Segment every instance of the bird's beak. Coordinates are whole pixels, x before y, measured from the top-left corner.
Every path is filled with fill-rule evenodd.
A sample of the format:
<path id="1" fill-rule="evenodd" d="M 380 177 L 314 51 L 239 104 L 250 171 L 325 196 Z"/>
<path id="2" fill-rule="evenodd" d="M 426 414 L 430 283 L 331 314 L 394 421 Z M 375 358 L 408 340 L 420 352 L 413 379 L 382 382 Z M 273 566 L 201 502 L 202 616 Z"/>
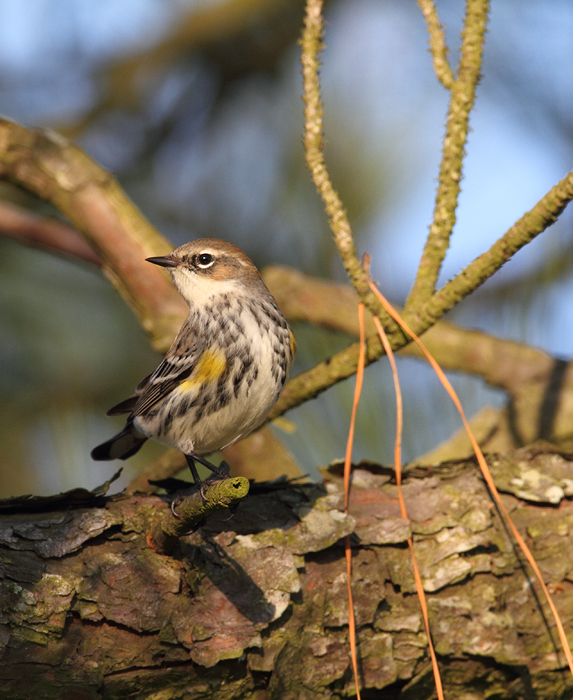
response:
<path id="1" fill-rule="evenodd" d="M 145 260 L 149 262 L 166 268 L 173 268 L 178 266 L 180 263 L 169 256 L 160 256 L 158 257 L 150 257 Z"/>

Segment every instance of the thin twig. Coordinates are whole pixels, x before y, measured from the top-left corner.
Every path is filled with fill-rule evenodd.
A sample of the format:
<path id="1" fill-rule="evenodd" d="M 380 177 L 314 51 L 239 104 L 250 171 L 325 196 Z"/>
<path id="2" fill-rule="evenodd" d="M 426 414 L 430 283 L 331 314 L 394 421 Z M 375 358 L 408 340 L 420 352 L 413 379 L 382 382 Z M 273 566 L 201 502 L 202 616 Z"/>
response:
<path id="1" fill-rule="evenodd" d="M 323 48 L 322 37 L 323 27 L 322 8 L 323 4 L 322 0 L 308 0 L 301 43 L 302 48 L 301 59 L 303 78 L 303 94 L 305 123 L 304 140 L 306 161 L 316 187 L 323 201 L 336 246 L 349 277 L 361 300 L 374 315 L 384 315 L 384 311 L 370 292 L 367 279 L 357 256 L 353 236 L 347 214 L 338 194 L 334 188 L 325 164 L 323 148 L 323 110 L 320 93 L 319 68 L 319 54 Z"/>
<path id="2" fill-rule="evenodd" d="M 418 4 L 426 21 L 429 36 L 431 55 L 432 53 L 434 72 L 444 87 L 449 90 L 453 87 L 455 80 L 454 75 L 448 60 L 448 49 L 445 41 L 444 30 L 439 20 L 435 3 L 431 0 L 418 0 Z"/>
<path id="3" fill-rule="evenodd" d="M 458 76 L 452 87 L 440 169 L 438 189 L 436 195 L 433 220 L 419 265 L 416 279 L 406 305 L 406 311 L 421 307 L 433 294 L 456 220 L 456 212 L 460 190 L 464 152 L 469 128 L 469 116 L 475 100 L 475 93 L 480 73 L 482 61 L 482 53 L 489 7 L 488 0 L 467 0 Z"/>
<path id="4" fill-rule="evenodd" d="M 525 214 L 500 238 L 484 253 L 478 257 L 460 273 L 440 290 L 422 307 L 415 311 L 415 322 L 412 314 L 405 311 L 404 316 L 408 323 L 414 326 L 415 332 L 419 334 L 422 328 L 427 328 L 461 300 L 477 289 L 498 270 L 517 252 L 555 222 L 567 205 L 573 198 L 573 171 L 571 171 Z"/>

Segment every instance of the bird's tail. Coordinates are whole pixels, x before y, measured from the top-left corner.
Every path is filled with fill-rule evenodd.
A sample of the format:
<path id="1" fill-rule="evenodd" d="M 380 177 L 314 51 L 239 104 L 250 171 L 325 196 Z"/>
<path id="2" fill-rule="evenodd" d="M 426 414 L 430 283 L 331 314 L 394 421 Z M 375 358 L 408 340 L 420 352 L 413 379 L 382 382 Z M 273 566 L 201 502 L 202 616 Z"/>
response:
<path id="1" fill-rule="evenodd" d="M 147 438 L 134 427 L 132 423 L 128 423 L 120 432 L 110 439 L 94 448 L 91 452 L 92 459 L 99 461 L 118 459 L 124 460 L 135 454 L 141 447 Z"/>

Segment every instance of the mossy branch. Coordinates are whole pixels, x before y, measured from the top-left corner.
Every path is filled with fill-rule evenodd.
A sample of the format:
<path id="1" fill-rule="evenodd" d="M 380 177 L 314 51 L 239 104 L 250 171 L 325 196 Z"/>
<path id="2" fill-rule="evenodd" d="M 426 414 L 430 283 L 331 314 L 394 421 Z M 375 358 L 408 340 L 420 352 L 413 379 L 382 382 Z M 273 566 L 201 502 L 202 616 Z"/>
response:
<path id="1" fill-rule="evenodd" d="M 250 485 L 249 480 L 244 477 L 233 477 L 213 482 L 209 484 L 205 481 L 203 493 L 197 490 L 191 495 L 180 500 L 177 504 L 154 528 L 149 535 L 149 543 L 154 550 L 162 554 L 169 554 L 178 539 L 194 530 L 203 520 L 217 511 L 231 509 L 239 504 L 248 494 Z"/>

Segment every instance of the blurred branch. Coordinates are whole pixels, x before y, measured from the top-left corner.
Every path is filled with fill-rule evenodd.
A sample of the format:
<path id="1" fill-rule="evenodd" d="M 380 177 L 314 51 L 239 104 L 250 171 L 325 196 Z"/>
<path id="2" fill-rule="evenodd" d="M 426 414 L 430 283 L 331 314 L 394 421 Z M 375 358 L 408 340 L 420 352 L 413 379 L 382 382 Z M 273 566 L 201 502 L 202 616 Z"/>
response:
<path id="1" fill-rule="evenodd" d="M 479 433 L 489 438 L 493 449 L 515 448 L 540 439 L 548 440 L 567 450 L 573 450 L 573 364 L 559 360 L 540 350 L 520 343 L 499 338 L 477 331 L 463 329 L 444 321 L 439 321 L 423 335 L 425 345 L 444 369 L 482 377 L 491 386 L 503 389 L 509 397 L 509 408 L 497 414 L 489 413 Z M 284 266 L 273 266 L 263 270 L 263 277 L 290 323 L 308 321 L 317 325 L 358 337 L 359 330 L 356 313 L 357 295 L 352 287 L 313 278 Z M 334 372 L 346 371 L 353 374 L 349 366 L 356 345 L 352 345 L 341 353 L 293 379 L 270 416 L 277 415 L 296 402 L 299 393 L 317 389 L 316 377 L 327 379 L 333 359 L 337 363 Z M 366 329 L 370 336 L 370 348 L 374 347 L 375 331 L 371 316 L 367 314 Z M 421 352 L 411 343 L 400 351 L 401 355 L 421 357 Z M 468 447 L 467 454 L 473 453 L 463 434 L 459 440 Z"/>
<path id="2" fill-rule="evenodd" d="M 163 351 L 167 349 L 186 314 L 186 304 L 174 288 L 166 273 L 145 262 L 145 257 L 169 253 L 173 246 L 148 223 L 125 194 L 114 177 L 89 158 L 81 149 L 54 132 L 47 130 L 29 130 L 5 119 L 0 119 L 0 177 L 28 190 L 55 205 L 70 221 L 101 259 L 104 272 L 135 312 L 144 328 L 150 335 L 155 348 Z"/>
<path id="3" fill-rule="evenodd" d="M 517 342 L 498 338 L 479 331 L 467 330 L 445 321 L 440 321 L 423 334 L 424 343 L 444 369 L 459 371 L 483 377 L 490 385 L 514 393 L 522 383 L 537 380 L 549 373 L 555 360 L 545 352 Z M 271 266 L 263 269 L 263 278 L 290 323 L 307 321 L 319 326 L 358 337 L 359 331 L 356 309 L 358 296 L 351 286 L 314 278 L 286 266 Z M 410 344 L 400 350 L 400 355 L 424 357 L 417 346 Z M 371 314 L 367 312 L 365 321 L 367 334 L 372 335 L 376 332 Z"/>
<path id="4" fill-rule="evenodd" d="M 448 60 L 448 50 L 445 42 L 444 29 L 440 23 L 434 1 L 432 0 L 418 0 L 418 4 L 422 12 L 427 24 L 434 69 L 436 75 L 442 84 L 446 89 L 451 90 L 455 82 L 455 78 Z"/>
<path id="5" fill-rule="evenodd" d="M 526 404 L 535 405 L 539 411 L 544 394 L 551 382 L 557 360 L 544 352 L 519 343 L 498 338 L 476 331 L 462 329 L 450 323 L 439 321 L 423 335 L 424 343 L 444 369 L 480 376 L 492 386 L 504 389 L 514 401 L 520 403 L 519 413 L 523 413 Z M 272 266 L 263 271 L 263 278 L 290 322 L 309 321 L 317 325 L 358 337 L 358 325 L 356 317 L 357 294 L 352 287 L 313 278 L 283 266 Z M 354 354 L 357 344 L 353 344 L 341 352 L 292 379 L 270 417 L 276 416 L 293 406 L 304 392 L 315 391 L 320 387 L 319 381 L 328 382 L 331 373 L 348 372 L 347 376 L 352 376 Z M 370 314 L 366 314 L 366 330 L 369 335 L 368 354 L 369 359 L 381 351 Z M 422 357 L 417 348 L 411 344 L 401 349 L 401 355 Z M 564 428 L 567 421 L 565 416 L 560 421 Z M 525 428 L 526 421 L 516 421 Z M 573 376 L 570 389 L 573 397 Z M 573 406 L 570 419 L 573 425 Z M 531 424 L 536 425 L 538 421 L 534 419 Z"/>
<path id="6" fill-rule="evenodd" d="M 106 89 L 103 99 L 79 121 L 64 130 L 66 134 L 72 136 L 83 131 L 101 115 L 117 109 L 143 113 L 150 95 L 146 87 L 177 61 L 194 54 L 199 54 L 216 65 L 218 77 L 222 86 L 243 75 L 258 71 L 267 71 L 273 68 L 288 45 L 295 41 L 299 31 L 303 0 L 227 0 L 219 3 L 193 5 L 174 25 L 172 30 L 163 40 L 146 50 L 115 61 L 107 68 L 104 83 Z"/>
<path id="7" fill-rule="evenodd" d="M 68 257 L 77 258 L 101 267 L 101 259 L 97 254 L 78 234 L 76 230 L 64 222 L 58 219 L 40 216 L 6 201 L 0 200 L 0 235 L 14 239 L 27 246 L 37 248 Z"/>
<path id="8" fill-rule="evenodd" d="M 416 279 L 406 304 L 406 311 L 409 312 L 422 306 L 433 294 L 442 264 L 456 220 L 456 212 L 462 176 L 463 156 L 469 128 L 469 115 L 474 103 L 476 88 L 480 73 L 482 61 L 482 52 L 488 15 L 488 0 L 467 0 L 460 59 L 457 78 L 451 88 L 451 95 L 448 113 L 433 220 L 419 265 Z"/>

